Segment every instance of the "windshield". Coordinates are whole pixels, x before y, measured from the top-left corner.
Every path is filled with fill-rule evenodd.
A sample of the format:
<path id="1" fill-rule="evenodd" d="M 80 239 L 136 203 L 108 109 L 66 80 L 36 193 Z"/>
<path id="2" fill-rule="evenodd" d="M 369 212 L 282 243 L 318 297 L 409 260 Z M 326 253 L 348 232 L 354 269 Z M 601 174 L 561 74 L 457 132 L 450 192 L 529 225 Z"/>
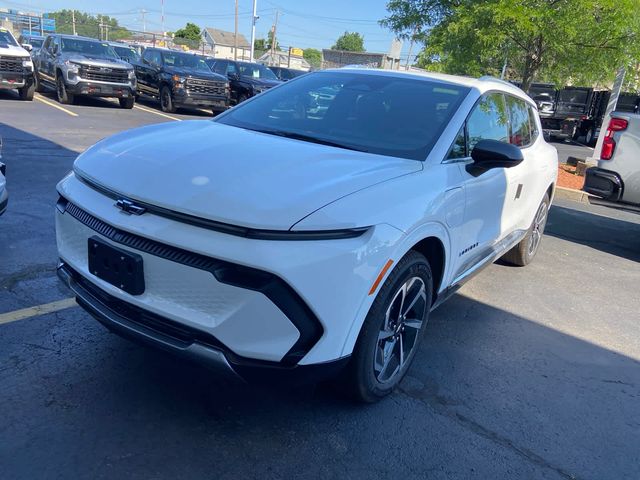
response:
<path id="1" fill-rule="evenodd" d="M 345 148 L 417 160 L 424 160 L 469 91 L 467 87 L 424 79 L 402 78 L 392 75 L 339 72 L 316 72 L 286 83 L 234 108 L 216 120 L 221 123 L 247 129 L 319 143 L 324 143 Z"/>
<path id="2" fill-rule="evenodd" d="M 11 34 L 8 31 L 4 30 L 0 30 L 0 44 L 3 44 L 2 43 L 11 45 L 18 46 L 18 44 Z"/>
<path id="3" fill-rule="evenodd" d="M 61 48 L 64 53 L 76 53 L 92 57 L 99 58 L 116 59 L 118 58 L 111 46 L 107 44 L 96 41 L 83 40 L 74 38 L 67 38 L 61 37 Z"/>
<path id="4" fill-rule="evenodd" d="M 43 39 L 29 38 L 31 39 L 27 39 L 27 43 L 31 45 L 34 49 L 38 49 L 42 47 L 44 41 Z"/>
<path id="5" fill-rule="evenodd" d="M 119 58 L 129 61 L 134 60 L 138 60 L 139 56 L 135 49 L 130 47 L 122 46 L 112 46 Z"/>
<path id="6" fill-rule="evenodd" d="M 162 54 L 165 67 L 166 66 L 198 69 L 210 72 L 210 69 L 207 65 L 202 57 L 192 54 L 177 52 L 171 52 L 163 51 Z"/>
<path id="7" fill-rule="evenodd" d="M 258 79 L 279 80 L 272 71 L 263 65 L 259 64 L 249 63 L 243 62 L 239 62 L 240 75 Z"/>

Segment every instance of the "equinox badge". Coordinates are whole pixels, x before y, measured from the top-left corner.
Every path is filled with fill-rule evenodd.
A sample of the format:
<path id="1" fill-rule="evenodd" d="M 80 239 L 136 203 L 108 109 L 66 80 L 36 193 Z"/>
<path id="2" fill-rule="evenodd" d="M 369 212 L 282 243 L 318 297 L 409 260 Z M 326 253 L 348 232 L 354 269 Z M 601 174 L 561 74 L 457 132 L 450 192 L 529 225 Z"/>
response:
<path id="1" fill-rule="evenodd" d="M 129 200 L 123 199 L 118 199 L 115 204 L 115 206 L 124 212 L 130 215 L 132 214 L 137 215 L 141 215 L 146 212 L 146 208 L 140 206 L 136 204 Z"/>

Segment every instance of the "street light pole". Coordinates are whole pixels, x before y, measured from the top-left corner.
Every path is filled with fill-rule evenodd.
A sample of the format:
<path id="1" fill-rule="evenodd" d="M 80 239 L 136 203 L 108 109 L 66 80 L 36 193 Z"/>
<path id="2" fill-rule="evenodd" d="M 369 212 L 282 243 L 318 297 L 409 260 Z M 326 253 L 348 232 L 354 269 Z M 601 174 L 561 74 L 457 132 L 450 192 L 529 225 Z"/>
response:
<path id="1" fill-rule="evenodd" d="M 257 15 L 257 0 L 253 0 L 252 26 L 251 34 L 250 55 L 250 62 L 254 62 L 254 49 L 256 29 L 256 22 L 258 18 Z"/>
<path id="2" fill-rule="evenodd" d="M 235 0 L 235 19 L 234 40 L 234 61 L 238 60 L 237 59 L 238 41 L 238 0 Z"/>

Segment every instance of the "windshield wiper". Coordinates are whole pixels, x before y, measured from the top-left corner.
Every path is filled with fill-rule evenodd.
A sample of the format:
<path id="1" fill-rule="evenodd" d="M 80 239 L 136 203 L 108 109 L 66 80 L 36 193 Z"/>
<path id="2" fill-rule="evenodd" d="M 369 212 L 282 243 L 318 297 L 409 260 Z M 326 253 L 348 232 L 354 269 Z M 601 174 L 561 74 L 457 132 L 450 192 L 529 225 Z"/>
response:
<path id="1" fill-rule="evenodd" d="M 299 133 L 280 130 L 262 129 L 249 129 L 251 130 L 263 133 L 270 134 L 287 138 L 305 141 L 318 144 L 330 146 L 354 151 L 365 152 L 369 151 L 363 148 L 340 143 L 306 134 Z"/>

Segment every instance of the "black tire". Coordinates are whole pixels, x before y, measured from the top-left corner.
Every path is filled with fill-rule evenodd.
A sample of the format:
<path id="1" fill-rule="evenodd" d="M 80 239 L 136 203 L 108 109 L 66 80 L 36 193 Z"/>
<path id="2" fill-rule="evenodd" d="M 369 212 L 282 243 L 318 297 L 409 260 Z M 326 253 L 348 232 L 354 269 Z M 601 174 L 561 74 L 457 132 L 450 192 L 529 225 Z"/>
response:
<path id="1" fill-rule="evenodd" d="M 56 89 L 58 102 L 62 104 L 74 104 L 74 95 L 68 92 L 65 85 L 63 77 L 61 75 L 57 75 L 56 80 Z"/>
<path id="2" fill-rule="evenodd" d="M 134 97 L 128 97 L 126 98 L 119 98 L 119 103 L 121 108 L 126 109 L 132 109 L 134 105 L 135 101 Z"/>
<path id="3" fill-rule="evenodd" d="M 350 361 L 338 380 L 340 390 L 347 393 L 354 399 L 361 402 L 372 403 L 378 401 L 391 393 L 406 374 L 418 349 L 425 330 L 431 305 L 433 282 L 431 269 L 428 260 L 418 252 L 410 251 L 396 266 L 380 289 L 363 324 Z M 419 302 L 424 302 L 424 312 L 419 329 L 406 331 L 412 333 L 413 345 L 406 358 L 404 364 L 399 363 L 392 377 L 383 381 L 379 379 L 385 368 L 378 375 L 376 371 L 375 356 L 384 350 L 377 350 L 392 338 L 380 340 L 386 322 L 385 318 L 387 311 L 393 309 L 402 287 L 417 278 L 422 280 L 424 289 L 424 301 L 421 296 Z M 394 343 L 391 353 L 395 351 L 397 343 Z M 405 330 L 402 326 L 402 331 L 404 336 Z M 420 313 L 414 313 L 417 317 Z"/>
<path id="4" fill-rule="evenodd" d="M 34 79 L 35 91 L 39 93 L 43 93 L 45 90 L 44 86 L 43 86 L 38 77 L 37 71 L 34 75 Z"/>
<path id="5" fill-rule="evenodd" d="M 162 87 L 160 94 L 160 103 L 162 111 L 168 113 L 173 113 L 176 111 L 176 107 L 174 103 L 173 96 L 170 88 L 166 85 Z"/>
<path id="6" fill-rule="evenodd" d="M 32 84 L 19 89 L 19 95 L 21 100 L 26 101 L 32 101 L 34 96 L 35 90 L 35 86 L 33 82 Z"/>
<path id="7" fill-rule="evenodd" d="M 502 257 L 504 261 L 515 266 L 526 266 L 532 261 L 538 251 L 547 221 L 550 201 L 548 194 L 545 195 L 537 210 L 531 225 L 528 230 L 525 236 L 521 241 Z"/>
<path id="8" fill-rule="evenodd" d="M 585 136 L 585 144 L 589 146 L 593 146 L 595 137 L 595 132 L 593 128 L 589 128 L 586 133 Z"/>

